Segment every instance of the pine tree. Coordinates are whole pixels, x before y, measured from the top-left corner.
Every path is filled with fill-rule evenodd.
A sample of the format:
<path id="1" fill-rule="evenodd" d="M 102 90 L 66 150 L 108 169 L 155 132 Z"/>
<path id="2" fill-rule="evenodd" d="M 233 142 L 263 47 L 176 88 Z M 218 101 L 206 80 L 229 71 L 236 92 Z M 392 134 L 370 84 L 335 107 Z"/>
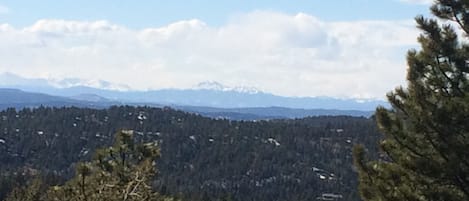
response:
<path id="1" fill-rule="evenodd" d="M 76 169 L 76 176 L 64 185 L 52 187 L 48 193 L 48 200 L 90 201 L 94 201 L 107 200 L 111 201 L 115 200 L 124 201 L 153 201 L 174 200 L 160 195 L 152 189 L 151 181 L 156 173 L 155 160 L 159 155 L 159 151 L 153 143 L 149 143 L 137 145 L 133 142 L 133 131 L 121 131 L 116 136 L 115 145 L 109 148 L 98 150 L 93 161 L 79 164 Z"/>
<path id="2" fill-rule="evenodd" d="M 8 196 L 5 201 L 15 200 L 26 201 L 99 201 L 105 200 L 110 201 L 171 201 L 175 199 L 159 194 L 153 190 L 151 182 L 156 173 L 155 162 L 156 158 L 159 157 L 159 150 L 154 143 L 135 144 L 133 140 L 133 131 L 122 131 L 117 133 L 114 146 L 108 148 L 97 150 L 94 160 L 77 164 L 75 177 L 70 180 L 63 185 L 48 187 L 39 178 L 34 180 L 27 186 L 14 189 Z"/>
<path id="3" fill-rule="evenodd" d="M 410 50 L 407 55 L 408 70 L 407 79 L 408 87 L 399 87 L 387 95 L 393 109 L 377 108 L 376 117 L 379 128 L 385 135 L 380 145 L 384 155 L 378 160 L 369 161 L 365 155 L 365 149 L 359 146 L 354 149 L 355 164 L 359 172 L 360 185 L 359 187 L 362 198 L 368 201 L 393 201 L 400 200 L 431 201 L 435 200 L 454 201 L 469 200 L 469 84 L 468 79 L 469 65 L 469 46 L 466 42 L 469 34 L 469 0 L 437 0 L 431 8 L 432 13 L 439 19 L 430 19 L 420 16 L 416 18 L 417 25 L 423 32 L 418 39 L 421 46 L 420 50 Z"/>
<path id="4" fill-rule="evenodd" d="M 44 192 L 47 188 L 47 186 L 45 185 L 40 177 L 37 177 L 30 181 L 30 183 L 26 186 L 22 187 L 18 187 L 14 189 L 9 194 L 5 201 L 40 201 L 44 200 Z"/>

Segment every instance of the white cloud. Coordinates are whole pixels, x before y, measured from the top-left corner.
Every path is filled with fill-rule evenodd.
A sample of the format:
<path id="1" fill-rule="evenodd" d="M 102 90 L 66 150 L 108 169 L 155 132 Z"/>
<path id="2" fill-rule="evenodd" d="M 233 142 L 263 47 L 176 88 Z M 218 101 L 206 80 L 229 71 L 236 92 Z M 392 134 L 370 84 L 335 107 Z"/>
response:
<path id="1" fill-rule="evenodd" d="M 33 25 L 24 29 L 27 31 L 32 32 L 43 33 L 66 34 L 84 34 L 88 33 L 93 34 L 104 32 L 117 31 L 121 28 L 120 27 L 103 20 L 99 21 L 88 22 L 76 21 L 54 20 L 39 20 Z"/>
<path id="2" fill-rule="evenodd" d="M 196 19 L 175 22 L 163 27 L 148 28 L 137 30 L 105 21 L 83 21 L 41 20 L 28 27 L 16 28 L 6 24 L 0 24 L 0 72 L 11 72 L 28 77 L 39 77 L 51 79 L 70 77 L 93 80 L 106 80 L 116 83 L 124 83 L 135 89 L 152 89 L 173 87 L 180 88 L 188 88 L 207 80 L 215 80 L 230 86 L 245 85 L 282 95 L 301 96 L 324 96 L 372 98 L 383 98 L 385 93 L 400 84 L 404 84 L 405 72 L 405 53 L 408 48 L 415 46 L 418 33 L 412 21 L 375 21 L 327 22 L 310 15 L 302 13 L 291 15 L 273 12 L 257 11 L 235 16 L 224 25 L 215 27 Z"/>
<path id="3" fill-rule="evenodd" d="M 10 11 L 11 10 L 7 7 L 3 5 L 0 5 L 0 15 L 4 14 L 8 14 Z"/>
<path id="4" fill-rule="evenodd" d="M 398 0 L 401 2 L 413 4 L 426 5 L 430 5 L 435 1 L 433 0 Z"/>

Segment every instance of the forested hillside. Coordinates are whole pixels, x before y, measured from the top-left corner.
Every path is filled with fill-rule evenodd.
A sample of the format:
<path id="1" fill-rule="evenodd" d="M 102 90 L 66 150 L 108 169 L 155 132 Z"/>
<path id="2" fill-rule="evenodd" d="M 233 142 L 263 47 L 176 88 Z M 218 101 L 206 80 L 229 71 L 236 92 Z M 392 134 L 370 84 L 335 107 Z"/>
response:
<path id="1" fill-rule="evenodd" d="M 161 158 L 157 160 L 158 177 L 153 183 L 155 189 L 161 193 L 179 197 L 185 200 L 312 200 L 323 197 L 334 196 L 341 200 L 360 200 L 357 191 L 357 176 L 352 166 L 352 146 L 357 143 L 362 143 L 371 149 L 375 149 L 379 136 L 372 119 L 342 116 L 332 117 L 315 117 L 293 120 L 243 121 L 215 120 L 166 108 L 126 107 L 122 106 L 99 110 L 95 109 L 69 108 L 41 108 L 20 110 L 10 109 L 0 112 L 0 199 L 15 185 L 20 185 L 32 175 L 40 174 L 54 176 L 50 183 L 59 183 L 73 175 L 74 165 L 81 160 L 91 160 L 95 148 L 112 145 L 114 133 L 122 129 L 133 129 L 138 142 L 157 142 L 161 150 Z"/>

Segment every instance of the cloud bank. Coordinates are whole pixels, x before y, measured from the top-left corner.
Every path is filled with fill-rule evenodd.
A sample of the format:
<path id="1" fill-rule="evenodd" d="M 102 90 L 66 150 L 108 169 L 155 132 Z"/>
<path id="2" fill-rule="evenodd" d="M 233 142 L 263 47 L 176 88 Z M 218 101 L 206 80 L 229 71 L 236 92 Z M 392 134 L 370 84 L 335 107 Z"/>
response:
<path id="1" fill-rule="evenodd" d="M 53 19 L 40 20 L 28 27 L 14 27 L 8 24 L 0 24 L 0 72 L 10 72 L 24 76 L 54 79 L 69 77 L 93 80 L 105 80 L 116 83 L 123 83 L 135 89 L 189 88 L 202 81 L 213 80 L 232 86 L 251 86 L 280 95 L 295 96 L 325 96 L 367 98 L 383 98 L 385 93 L 400 84 L 404 84 L 405 72 L 405 52 L 411 47 L 416 47 L 416 38 L 418 34 L 412 21 L 373 21 L 327 22 L 308 14 L 300 13 L 293 15 L 275 12 L 257 11 L 234 16 L 223 25 L 215 27 L 196 19 L 178 21 L 162 27 L 153 27 L 136 30 L 106 21 L 69 21 Z"/>

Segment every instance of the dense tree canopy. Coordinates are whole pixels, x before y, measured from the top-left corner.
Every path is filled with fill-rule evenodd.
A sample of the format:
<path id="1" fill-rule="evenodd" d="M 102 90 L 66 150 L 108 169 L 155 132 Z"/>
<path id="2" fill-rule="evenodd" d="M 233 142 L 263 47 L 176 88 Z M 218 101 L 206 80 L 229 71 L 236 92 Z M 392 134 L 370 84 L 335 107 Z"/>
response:
<path id="1" fill-rule="evenodd" d="M 410 50 L 407 55 L 408 67 L 408 87 L 400 87 L 387 95 L 393 109 L 378 108 L 376 115 L 379 128 L 383 131 L 385 138 L 380 144 L 384 154 L 379 161 L 366 161 L 363 147 L 356 147 L 355 152 L 355 160 L 360 173 L 360 190 L 363 200 L 396 201 L 394 200 L 425 201 L 435 200 L 454 201 L 469 200 L 469 85 L 468 78 L 469 46 L 467 42 L 469 30 L 469 0 L 437 0 L 431 8 L 432 12 L 439 19 L 428 19 L 421 16 L 416 18 L 417 26 L 423 32 L 418 40 L 421 46 L 420 50 Z"/>
<path id="2" fill-rule="evenodd" d="M 222 200 L 310 200 L 320 196 L 341 195 L 345 201 L 360 200 L 356 189 L 357 177 L 352 166 L 352 148 L 354 143 L 361 143 L 371 146 L 375 144 L 380 136 L 372 119 L 365 118 L 340 116 L 334 117 L 323 116 L 292 120 L 244 121 L 232 121 L 224 119 L 212 119 L 167 108 L 133 107 L 120 106 L 103 109 L 69 108 L 55 108 L 43 107 L 19 110 L 11 109 L 0 111 L 0 171 L 0 201 L 14 183 L 21 186 L 39 171 L 45 175 L 45 184 L 62 186 L 68 179 L 76 178 L 77 161 L 93 161 L 93 154 L 97 148 L 112 146 L 115 132 L 122 129 L 133 130 L 135 141 L 139 143 L 158 143 L 161 150 L 161 156 L 157 162 L 158 176 L 151 182 L 154 189 L 162 194 L 193 201 Z"/>
<path id="3" fill-rule="evenodd" d="M 6 199 L 6 201 L 60 201 L 64 200 L 71 201 L 100 201 L 104 200 L 113 201 L 172 201 L 173 199 L 159 194 L 152 189 L 152 180 L 156 173 L 155 165 L 155 161 L 159 155 L 159 151 L 156 144 L 152 143 L 135 144 L 133 136 L 133 131 L 125 131 L 119 131 L 116 137 L 115 144 L 110 148 L 97 149 L 93 160 L 88 162 L 82 162 L 76 165 L 76 172 L 74 177 L 62 185 L 47 186 L 39 177 L 33 180 L 26 186 L 18 187 L 12 191 Z"/>

